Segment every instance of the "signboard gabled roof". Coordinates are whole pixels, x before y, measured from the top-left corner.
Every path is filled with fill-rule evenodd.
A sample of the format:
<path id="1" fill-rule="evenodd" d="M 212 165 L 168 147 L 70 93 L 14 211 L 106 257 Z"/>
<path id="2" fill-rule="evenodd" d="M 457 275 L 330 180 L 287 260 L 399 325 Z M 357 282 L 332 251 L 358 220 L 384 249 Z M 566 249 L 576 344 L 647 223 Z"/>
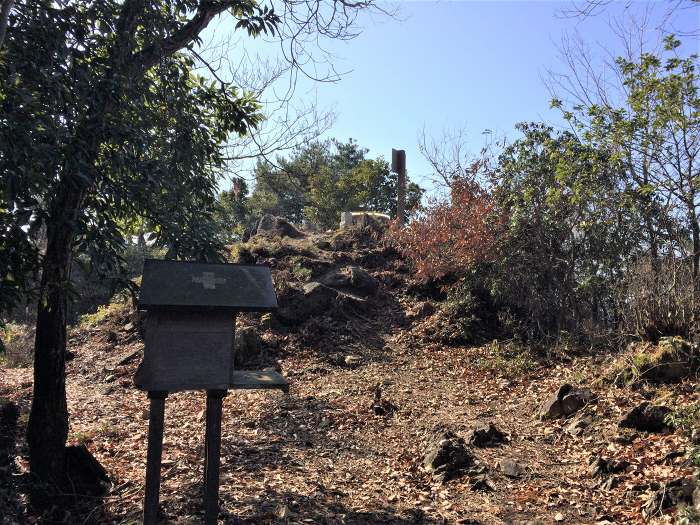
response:
<path id="1" fill-rule="evenodd" d="M 145 309 L 156 308 L 183 309 L 209 309 L 237 311 L 267 311 L 277 308 L 277 301 L 273 285 L 270 268 L 264 265 L 222 264 L 145 259 L 138 307 Z"/>

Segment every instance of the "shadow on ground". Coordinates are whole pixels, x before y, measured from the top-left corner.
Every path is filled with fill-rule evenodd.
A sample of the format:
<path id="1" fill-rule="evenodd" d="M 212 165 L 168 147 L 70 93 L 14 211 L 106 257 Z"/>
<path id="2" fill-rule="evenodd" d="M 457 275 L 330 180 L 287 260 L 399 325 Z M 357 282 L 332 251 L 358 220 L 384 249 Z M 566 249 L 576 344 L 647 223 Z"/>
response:
<path id="1" fill-rule="evenodd" d="M 292 522 L 304 522 L 327 525 L 411 525 L 415 524 L 442 525 L 443 521 L 429 518 L 419 508 L 402 512 L 389 505 L 379 507 L 353 508 L 339 501 L 340 495 L 326 489 L 319 485 L 316 492 L 311 495 L 290 491 L 282 492 L 267 490 L 254 499 L 241 501 L 238 505 L 252 509 L 252 516 L 236 516 L 222 510 L 222 516 L 226 524 L 247 525 L 266 523 L 283 525 Z"/>

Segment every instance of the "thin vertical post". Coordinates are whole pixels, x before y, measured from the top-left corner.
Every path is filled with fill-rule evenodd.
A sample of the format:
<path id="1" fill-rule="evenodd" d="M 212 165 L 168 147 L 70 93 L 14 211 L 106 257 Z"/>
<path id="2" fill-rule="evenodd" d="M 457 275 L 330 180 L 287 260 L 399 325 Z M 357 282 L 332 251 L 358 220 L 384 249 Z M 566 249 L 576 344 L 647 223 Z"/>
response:
<path id="1" fill-rule="evenodd" d="M 400 150 L 392 149 L 392 170 L 398 175 L 397 188 L 397 211 L 396 218 L 399 226 L 403 225 L 404 221 L 405 211 L 406 181 L 406 159 L 405 150 Z"/>
<path id="2" fill-rule="evenodd" d="M 164 411 L 167 392 L 159 391 L 149 391 L 148 396 L 150 400 L 148 444 L 147 452 L 146 479 L 143 521 L 144 525 L 156 525 L 158 521 L 160 478 L 164 424 Z"/>
<path id="3" fill-rule="evenodd" d="M 207 395 L 205 441 L 205 484 L 204 503 L 205 525 L 216 525 L 219 512 L 219 486 L 220 464 L 221 427 L 222 415 L 222 402 L 227 393 L 225 390 L 208 390 Z"/>

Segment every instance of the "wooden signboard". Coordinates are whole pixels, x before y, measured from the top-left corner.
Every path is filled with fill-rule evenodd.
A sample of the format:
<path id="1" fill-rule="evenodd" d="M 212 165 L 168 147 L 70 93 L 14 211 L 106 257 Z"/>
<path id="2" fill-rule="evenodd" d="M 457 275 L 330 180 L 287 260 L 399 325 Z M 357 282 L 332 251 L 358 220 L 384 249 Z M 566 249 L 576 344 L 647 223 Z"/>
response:
<path id="1" fill-rule="evenodd" d="M 242 311 L 270 311 L 278 306 L 269 267 L 259 265 L 211 264 L 149 259 L 145 261 L 139 301 L 140 308 L 147 310 L 144 356 L 134 379 L 136 387 L 149 392 L 150 411 L 144 513 L 144 525 L 155 525 L 158 521 L 158 509 L 165 401 L 168 393 L 183 390 L 207 390 L 205 449 L 205 487 L 204 504 L 206 524 L 216 524 L 218 515 L 219 462 L 221 429 L 222 401 L 229 389 L 273 389 L 288 390 L 288 384 L 280 374 L 271 370 L 258 371 L 234 370 L 234 334 L 236 313 Z"/>
<path id="2" fill-rule="evenodd" d="M 145 347 L 144 358 L 136 374 L 135 383 L 141 390 L 174 392 L 184 390 L 228 389 L 232 381 L 233 367 L 233 344 L 234 336 L 233 317 L 230 312 L 171 311 L 167 310 L 161 311 L 149 311 L 145 326 Z"/>
<path id="3" fill-rule="evenodd" d="M 269 266 L 260 265 L 193 263 L 189 262 L 147 259 L 144 264 L 142 283 L 139 300 L 139 307 L 150 311 L 163 309 L 192 311 L 196 310 L 237 312 L 244 311 L 269 311 L 277 308 L 277 302 Z"/>

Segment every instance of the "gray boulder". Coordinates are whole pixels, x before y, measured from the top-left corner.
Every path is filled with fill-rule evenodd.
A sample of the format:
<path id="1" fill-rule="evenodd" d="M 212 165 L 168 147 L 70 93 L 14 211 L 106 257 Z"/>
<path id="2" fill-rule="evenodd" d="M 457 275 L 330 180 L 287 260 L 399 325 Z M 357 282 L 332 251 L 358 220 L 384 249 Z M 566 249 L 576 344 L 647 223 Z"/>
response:
<path id="1" fill-rule="evenodd" d="M 306 284 L 300 289 L 293 289 L 290 292 L 279 298 L 280 308 L 276 311 L 276 315 L 284 324 L 294 325 L 302 323 L 311 317 L 326 312 L 331 306 L 337 298 L 338 292 L 334 289 L 319 282 L 313 281 Z"/>
<path id="2" fill-rule="evenodd" d="M 584 433 L 585 429 L 589 427 L 592 423 L 592 418 L 585 416 L 578 416 L 572 420 L 570 424 L 568 424 L 565 430 L 570 435 L 575 437 L 579 436 Z"/>
<path id="3" fill-rule="evenodd" d="M 281 237 L 300 238 L 304 237 L 304 234 L 294 227 L 290 222 L 283 218 L 267 214 L 265 214 L 260 220 L 256 229 L 257 234 L 264 234 L 277 236 Z"/>
<path id="4" fill-rule="evenodd" d="M 363 295 L 370 295 L 375 293 L 379 286 L 378 282 L 365 270 L 357 266 L 349 266 L 329 272 L 320 278 L 319 282 L 327 286 L 350 291 L 357 292 Z"/>
<path id="5" fill-rule="evenodd" d="M 574 414 L 589 403 L 593 401 L 595 397 L 589 388 L 575 388 L 569 384 L 564 384 L 558 390 L 555 395 L 546 402 L 542 408 L 540 416 L 543 419 L 550 419 L 565 418 Z"/>
<path id="6" fill-rule="evenodd" d="M 666 416 L 672 412 L 671 408 L 661 405 L 654 405 L 647 401 L 641 403 L 628 412 L 617 425 L 622 428 L 630 428 L 647 432 L 663 432 L 671 429 L 670 425 L 666 422 Z"/>

